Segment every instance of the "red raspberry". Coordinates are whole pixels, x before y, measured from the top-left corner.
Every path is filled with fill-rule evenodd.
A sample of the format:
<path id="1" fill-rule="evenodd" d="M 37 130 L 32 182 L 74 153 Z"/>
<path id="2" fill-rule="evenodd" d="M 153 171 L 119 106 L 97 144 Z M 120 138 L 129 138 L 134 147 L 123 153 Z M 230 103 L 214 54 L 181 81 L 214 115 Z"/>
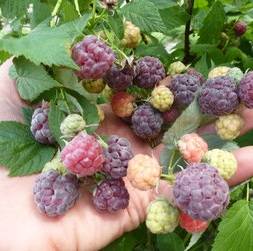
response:
<path id="1" fill-rule="evenodd" d="M 101 146 L 94 136 L 89 135 L 83 132 L 81 132 L 71 140 L 64 148 L 61 153 L 61 159 L 63 163 L 69 171 L 80 176 L 86 176 L 91 175 L 101 170 L 104 159 L 103 154 L 103 150 Z"/>
<path id="2" fill-rule="evenodd" d="M 119 117 L 124 118 L 131 116 L 134 110 L 134 106 L 133 101 L 134 103 L 134 97 L 131 95 L 125 92 L 118 92 L 112 97 L 111 104 L 112 109 L 115 115 Z"/>
<path id="3" fill-rule="evenodd" d="M 72 57 L 75 62 L 81 69 L 76 73 L 80 79 L 97 79 L 102 78 L 105 74 L 110 68 L 115 60 L 115 56 L 113 52 L 110 47 L 109 47 L 103 42 L 93 35 L 89 35 L 84 38 L 84 40 L 78 43 L 73 47 L 72 52 Z"/>
<path id="4" fill-rule="evenodd" d="M 190 216 L 185 213 L 181 212 L 179 218 L 179 223 L 181 227 L 182 228 L 186 230 L 187 232 L 191 233 L 195 233 L 204 232 L 208 227 L 208 222 L 206 221 L 195 219 L 191 218 Z"/>
<path id="5" fill-rule="evenodd" d="M 234 29 L 235 33 L 238 37 L 243 35 L 246 31 L 247 29 L 247 24 L 243 21 L 239 21 L 241 20 L 237 21 L 234 25 Z"/>
<path id="6" fill-rule="evenodd" d="M 162 115 L 163 119 L 165 124 L 171 124 L 175 122 L 176 120 L 180 115 L 180 113 L 178 109 L 174 104 L 170 109 L 170 110 L 163 112 Z"/>

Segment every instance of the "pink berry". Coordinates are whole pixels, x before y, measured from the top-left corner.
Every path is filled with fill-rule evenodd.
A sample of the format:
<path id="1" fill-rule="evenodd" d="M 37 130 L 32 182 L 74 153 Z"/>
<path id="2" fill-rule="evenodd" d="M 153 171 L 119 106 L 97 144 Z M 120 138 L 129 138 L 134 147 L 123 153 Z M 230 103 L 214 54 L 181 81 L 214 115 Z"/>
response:
<path id="1" fill-rule="evenodd" d="M 239 21 L 241 20 L 237 21 L 234 25 L 234 29 L 235 33 L 237 36 L 241 36 L 246 32 L 247 28 L 247 24 L 243 21 Z"/>
<path id="2" fill-rule="evenodd" d="M 61 159 L 63 163 L 69 171 L 80 176 L 86 176 L 94 174 L 102 169 L 102 165 L 104 161 L 103 150 L 101 146 L 94 136 L 89 135 L 83 132 L 81 132 L 71 140 L 64 148 L 61 153 Z"/>

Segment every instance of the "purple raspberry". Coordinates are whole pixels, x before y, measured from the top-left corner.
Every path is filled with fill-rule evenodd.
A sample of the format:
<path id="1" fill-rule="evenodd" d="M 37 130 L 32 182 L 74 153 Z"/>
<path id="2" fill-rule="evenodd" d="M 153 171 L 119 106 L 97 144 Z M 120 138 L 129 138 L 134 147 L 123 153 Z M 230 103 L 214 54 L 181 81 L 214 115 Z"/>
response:
<path id="1" fill-rule="evenodd" d="M 185 213 L 191 216 L 192 218 L 202 220 L 213 220 L 218 218 L 223 212 L 226 208 L 229 202 L 229 189 L 228 185 L 224 180 L 218 173 L 217 169 L 208 165 L 208 164 L 202 163 L 190 165 L 184 170 L 177 174 L 176 179 L 173 190 L 175 201 L 178 207 Z"/>
<path id="2" fill-rule="evenodd" d="M 35 109 L 33 114 L 32 117 L 30 129 L 36 141 L 37 141 L 43 144 L 52 144 L 56 141 L 50 131 L 48 123 L 49 104 L 47 102 L 43 102 L 39 107 Z"/>
<path id="3" fill-rule="evenodd" d="M 178 109 L 174 104 L 170 109 L 171 110 L 166 111 L 162 113 L 163 120 L 165 124 L 171 124 L 175 122 L 176 120 L 180 115 L 180 113 Z"/>
<path id="4" fill-rule="evenodd" d="M 179 106 L 183 106 L 184 107 L 189 105 L 193 100 L 199 88 L 200 84 L 199 80 L 195 77 L 188 74 L 180 74 L 174 76 L 171 81 L 171 85 L 169 87 L 173 93 L 175 99 L 175 103 Z"/>
<path id="5" fill-rule="evenodd" d="M 235 33 L 238 37 L 243 35 L 246 31 L 247 29 L 247 24 L 243 21 L 239 21 L 241 20 L 237 21 L 234 25 L 234 29 Z"/>
<path id="6" fill-rule="evenodd" d="M 79 185 L 78 180 L 75 175 L 70 174 L 62 175 L 58 172 L 54 170 L 50 170 L 40 174 L 37 178 L 34 185 L 33 190 L 34 201 L 41 212 L 49 216 L 58 216 L 63 214 L 67 211 L 74 206 L 75 203 L 79 196 Z"/>
<path id="7" fill-rule="evenodd" d="M 104 154 L 105 158 L 105 162 L 102 170 L 108 174 L 112 177 L 116 179 L 126 176 L 128 164 L 128 162 L 133 156 L 130 143 L 129 142 L 126 138 L 122 138 L 118 136 L 114 135 L 111 135 L 108 141 L 108 148 L 105 149 Z"/>
<path id="8" fill-rule="evenodd" d="M 200 108 L 203 113 L 211 115 L 220 116 L 233 113 L 232 112 L 236 109 L 239 104 L 239 101 L 237 87 L 233 79 L 226 77 L 217 77 L 208 79 L 202 88 L 200 92 L 198 100 Z"/>
<path id="9" fill-rule="evenodd" d="M 80 70 L 75 74 L 81 79 L 97 79 L 102 78 L 105 74 L 110 68 L 115 60 L 115 56 L 113 52 L 110 47 L 109 47 L 103 42 L 93 35 L 90 35 L 85 37 L 82 41 L 74 45 L 72 49 L 72 57 L 76 64 L 80 66 Z"/>
<path id="10" fill-rule="evenodd" d="M 206 81 L 204 76 L 199 72 L 195 69 L 193 68 L 189 68 L 186 73 L 196 78 L 197 78 L 197 79 L 200 84 L 202 84 Z"/>
<path id="11" fill-rule="evenodd" d="M 138 86 L 144 88 L 152 88 L 157 84 L 163 79 L 165 78 L 165 71 L 164 67 L 159 59 L 154 57 L 149 56 L 145 56 L 137 61 L 134 83 Z"/>
<path id="12" fill-rule="evenodd" d="M 240 83 L 239 88 L 239 97 L 241 101 L 245 106 L 249 108 L 253 108 L 253 71 L 250 71 L 244 76 Z"/>
<path id="13" fill-rule="evenodd" d="M 105 76 L 104 75 L 104 80 L 108 85 L 110 87 L 115 91 L 122 91 L 126 90 L 129 86 L 131 86 L 133 81 L 134 73 L 133 69 L 128 65 L 127 64 L 124 68 L 120 68 L 115 65 L 113 65 L 107 72 Z"/>
<path id="14" fill-rule="evenodd" d="M 161 130 L 163 122 L 163 120 L 160 112 L 159 112 L 153 108 L 148 104 L 143 104 L 137 108 L 132 117 L 132 127 L 135 134 L 140 137 L 144 139 L 153 139 L 158 136 Z"/>
<path id="15" fill-rule="evenodd" d="M 127 208 L 127 207 L 129 203 L 129 194 L 125 186 L 123 179 L 108 179 L 110 180 L 105 180 L 98 184 L 93 194 L 93 202 L 96 209 L 100 211 L 105 211 L 111 213 L 115 212 L 119 210 Z"/>

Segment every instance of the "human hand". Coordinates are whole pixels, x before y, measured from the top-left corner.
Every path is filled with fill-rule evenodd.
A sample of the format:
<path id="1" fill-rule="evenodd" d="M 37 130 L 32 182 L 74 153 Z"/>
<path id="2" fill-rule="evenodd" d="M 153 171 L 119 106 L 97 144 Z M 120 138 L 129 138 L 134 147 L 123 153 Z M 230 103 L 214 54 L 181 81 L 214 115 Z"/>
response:
<path id="1" fill-rule="evenodd" d="M 91 251 L 100 249 L 125 232 L 136 228 L 145 218 L 146 207 L 156 194 L 152 191 L 148 192 L 143 192 L 132 188 L 126 180 L 127 185 L 130 195 L 130 202 L 129 207 L 125 210 L 112 215 L 98 213 L 91 204 L 91 197 L 89 193 L 82 189 L 80 198 L 75 206 L 65 216 L 57 218 L 49 218 L 40 214 L 33 203 L 32 192 L 32 187 L 36 176 L 9 178 L 5 169 L 1 167 L 0 172 L 0 195 L 1 199 L 0 206 L 0 250 L 39 250 L 59 250 L 63 251 L 80 250 L 84 250 Z M 12 62 L 9 61 L 0 67 L 0 120 L 15 120 L 22 121 L 22 116 L 19 109 L 24 105 L 21 101 L 16 91 L 15 84 L 8 78 L 8 69 Z M 132 144 L 135 155 L 137 153 L 153 154 L 158 158 L 161 146 L 154 150 L 140 140 L 136 139 L 129 128 L 112 114 L 109 108 L 105 108 L 106 115 L 106 119 L 98 133 L 109 135 L 114 133 L 128 138 Z M 253 175 L 253 171 L 250 165 L 253 158 L 253 147 L 248 147 L 234 151 L 239 164 L 239 168 L 235 176 L 231 179 L 230 184 L 233 185 L 244 180 Z M 167 196 L 170 196 L 170 188 L 163 183 L 160 185 L 160 191 Z M 253 129 L 250 119 L 246 124 L 245 130 Z M 244 111 L 246 117 L 253 117 L 253 111 Z"/>

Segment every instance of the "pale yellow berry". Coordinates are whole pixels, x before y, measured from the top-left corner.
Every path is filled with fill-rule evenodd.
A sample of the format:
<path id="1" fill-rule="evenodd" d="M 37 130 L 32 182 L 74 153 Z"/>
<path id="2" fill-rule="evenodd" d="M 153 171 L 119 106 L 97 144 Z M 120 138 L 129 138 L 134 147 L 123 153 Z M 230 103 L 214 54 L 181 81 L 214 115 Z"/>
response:
<path id="1" fill-rule="evenodd" d="M 203 160 L 205 162 L 217 169 L 219 173 L 223 178 L 227 180 L 231 178 L 235 173 L 237 169 L 237 161 L 233 154 L 230 152 L 218 149 L 214 149 L 209 151 L 204 155 Z"/>
<path id="2" fill-rule="evenodd" d="M 126 47 L 130 48 L 134 48 L 137 47 L 141 40 L 141 36 L 140 29 L 129 21 L 126 21 L 124 24 L 124 38 L 122 40 L 122 44 Z"/>
<path id="3" fill-rule="evenodd" d="M 172 92 L 170 91 L 168 87 L 164 86 L 157 86 L 152 92 L 150 102 L 154 108 L 155 108 L 162 112 L 169 110 L 172 105 L 174 101 L 174 97 Z"/>
<path id="4" fill-rule="evenodd" d="M 240 135 L 241 129 L 242 129 L 244 125 L 244 121 L 243 120 L 239 115 L 235 114 L 229 114 L 231 115 L 226 115 L 219 117 L 215 124 L 216 131 L 220 138 L 226 140 L 232 140 L 236 138 Z"/>
<path id="5" fill-rule="evenodd" d="M 181 61 L 177 61 L 171 64 L 170 65 L 168 69 L 168 74 L 172 76 L 178 74 L 185 72 L 187 69 L 187 68 Z"/>
<path id="6" fill-rule="evenodd" d="M 96 80 L 85 80 L 82 82 L 83 86 L 86 90 L 87 91 L 90 93 L 100 93 L 104 90 L 105 86 L 105 84 L 103 80 L 104 79 L 98 79 Z"/>
<path id="7" fill-rule="evenodd" d="M 208 78 L 212 78 L 217 77 L 225 76 L 227 75 L 229 70 L 230 70 L 230 67 L 222 66 L 218 66 L 220 67 L 216 67 L 209 72 L 208 77 Z"/>
<path id="8" fill-rule="evenodd" d="M 52 160 L 46 163 L 42 171 L 42 172 L 46 172 L 50 170 L 54 170 L 57 171 L 62 174 L 66 174 L 67 173 L 67 169 L 66 168 L 63 164 L 60 159 L 59 154 L 57 154 Z"/>
<path id="9" fill-rule="evenodd" d="M 147 155 L 141 154 L 137 154 L 128 162 L 127 175 L 128 179 L 134 187 L 139 189 L 142 190 L 148 190 L 153 188 L 158 184 L 160 177 L 160 176 L 162 169 L 157 160 Z"/>

